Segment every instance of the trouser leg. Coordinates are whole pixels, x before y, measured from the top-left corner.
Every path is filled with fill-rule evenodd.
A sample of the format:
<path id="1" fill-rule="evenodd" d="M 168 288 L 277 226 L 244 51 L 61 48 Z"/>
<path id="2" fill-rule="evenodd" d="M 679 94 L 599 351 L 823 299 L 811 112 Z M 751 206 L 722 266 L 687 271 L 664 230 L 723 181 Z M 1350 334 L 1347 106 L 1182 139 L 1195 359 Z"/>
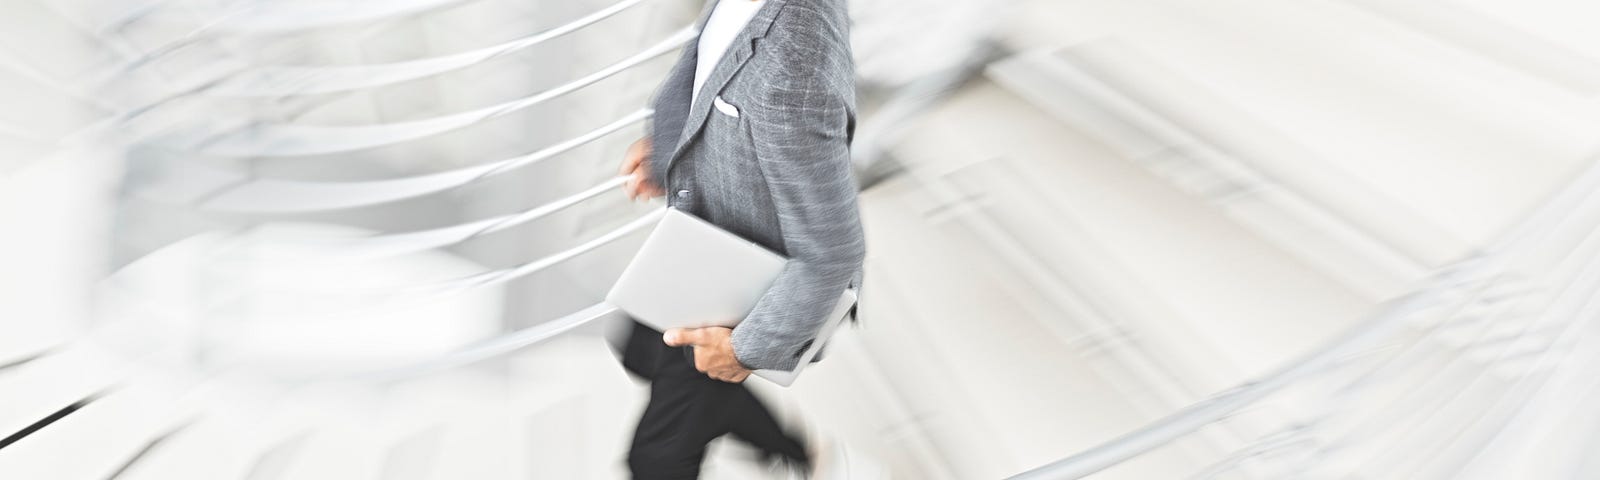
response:
<path id="1" fill-rule="evenodd" d="M 657 377 L 652 383 L 650 399 L 635 431 L 628 457 L 628 465 L 635 479 L 696 479 L 698 475 L 707 444 L 718 435 L 717 429 L 706 423 L 706 409 L 701 405 L 705 396 L 700 388 L 680 380 Z"/>
<path id="2" fill-rule="evenodd" d="M 670 347 L 660 342 L 661 333 L 639 324 L 635 328 L 624 355 L 624 363 L 634 373 L 651 380 L 650 399 L 636 429 L 628 457 L 628 464 L 635 479 L 696 479 L 708 443 L 717 437 L 730 432 L 763 451 L 803 463 L 807 461 L 805 447 L 799 439 L 786 434 L 768 409 L 744 385 L 715 381 L 694 368 L 691 350 L 686 347 Z"/>
<path id="3" fill-rule="evenodd" d="M 780 425 L 772 414 L 748 388 L 740 386 L 737 402 L 739 415 L 730 424 L 730 433 L 770 455 L 778 455 L 803 465 L 809 465 L 809 456 L 804 443 L 800 438 L 788 434 Z"/>

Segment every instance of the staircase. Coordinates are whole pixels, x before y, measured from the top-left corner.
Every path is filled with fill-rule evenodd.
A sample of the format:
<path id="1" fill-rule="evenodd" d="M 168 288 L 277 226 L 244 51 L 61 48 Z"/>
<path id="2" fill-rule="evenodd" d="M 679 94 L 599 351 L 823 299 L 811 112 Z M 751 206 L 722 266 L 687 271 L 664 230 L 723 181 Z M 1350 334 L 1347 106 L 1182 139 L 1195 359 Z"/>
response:
<path id="1" fill-rule="evenodd" d="M 1582 27 L 1559 19 L 1593 10 L 1572 0 L 1521 9 L 1509 1 L 1222 0 L 1028 1 L 958 11 L 991 13 L 997 58 L 968 71 L 911 68 L 955 55 L 883 55 L 908 32 L 885 3 L 858 0 L 865 114 L 857 152 L 872 152 L 886 173 L 861 193 L 869 253 L 861 327 L 840 334 L 825 361 L 789 390 L 751 382 L 791 425 L 843 441 L 899 478 L 1574 478 L 1594 470 L 1595 389 L 1596 203 L 1597 51 Z M 92 0 L 2 6 L 6 103 L 44 114 L 0 116 L 0 220 L 12 234 L 0 251 L 0 337 L 0 479 L 433 479 L 626 478 L 622 457 L 646 391 L 619 369 L 602 339 L 619 319 L 596 304 L 649 224 L 652 206 L 628 204 L 614 193 L 613 162 L 651 113 L 637 109 L 686 36 L 699 3 L 665 0 L 518 2 L 507 0 L 240 4 L 241 12 L 163 1 L 107 6 Z M 719 440 L 707 462 L 706 478 L 767 478 L 744 446 Z"/>

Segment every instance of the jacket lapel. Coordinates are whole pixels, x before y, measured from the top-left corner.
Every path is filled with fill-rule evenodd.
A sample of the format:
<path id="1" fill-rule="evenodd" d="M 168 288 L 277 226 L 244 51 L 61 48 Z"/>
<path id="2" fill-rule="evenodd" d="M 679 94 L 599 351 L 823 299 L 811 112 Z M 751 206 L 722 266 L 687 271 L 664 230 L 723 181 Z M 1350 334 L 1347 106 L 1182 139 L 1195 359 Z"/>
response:
<path id="1" fill-rule="evenodd" d="M 730 44 L 724 56 L 707 77 L 698 96 L 690 107 L 677 142 L 667 159 L 663 174 L 669 173 L 673 162 L 682 152 L 684 147 L 699 133 L 705 122 L 715 96 L 730 81 L 732 76 L 752 57 L 755 42 L 766 35 L 785 0 L 763 0 L 768 3 L 763 5 Z M 698 34 L 696 39 L 685 48 L 698 51 Z M 701 21 L 702 32 L 710 12 L 715 9 L 714 4 Z M 698 63 L 697 55 L 686 55 L 687 62 Z M 688 70 L 693 73 L 694 65 L 690 65 Z M 748 1 L 744 0 L 726 0 L 731 1 Z"/>
<path id="2" fill-rule="evenodd" d="M 718 0 L 712 0 L 705 4 L 694 26 L 696 34 L 687 44 L 669 71 L 651 104 L 654 114 L 650 136 L 655 146 L 672 145 L 674 149 L 656 148 L 651 154 L 649 163 L 652 177 L 662 182 L 662 188 L 666 187 L 665 175 L 668 159 L 679 142 L 690 105 L 693 80 L 698 59 L 698 40 Z"/>

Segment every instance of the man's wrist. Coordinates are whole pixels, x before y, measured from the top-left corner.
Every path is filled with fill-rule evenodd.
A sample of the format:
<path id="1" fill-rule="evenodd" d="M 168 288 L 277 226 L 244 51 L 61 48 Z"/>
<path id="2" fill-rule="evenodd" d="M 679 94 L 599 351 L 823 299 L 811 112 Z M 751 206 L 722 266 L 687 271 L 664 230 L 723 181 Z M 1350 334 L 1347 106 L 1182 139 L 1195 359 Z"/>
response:
<path id="1" fill-rule="evenodd" d="M 735 327 L 730 333 L 728 342 L 730 354 L 739 366 L 748 370 L 753 370 L 740 355 L 741 349 L 736 339 L 738 338 L 738 331 Z"/>
<path id="2" fill-rule="evenodd" d="M 733 328 L 729 337 L 729 345 L 735 360 L 742 367 L 749 370 L 757 370 L 752 364 L 755 359 L 748 356 L 755 350 L 753 345 L 750 345 L 748 341 L 738 328 Z"/>

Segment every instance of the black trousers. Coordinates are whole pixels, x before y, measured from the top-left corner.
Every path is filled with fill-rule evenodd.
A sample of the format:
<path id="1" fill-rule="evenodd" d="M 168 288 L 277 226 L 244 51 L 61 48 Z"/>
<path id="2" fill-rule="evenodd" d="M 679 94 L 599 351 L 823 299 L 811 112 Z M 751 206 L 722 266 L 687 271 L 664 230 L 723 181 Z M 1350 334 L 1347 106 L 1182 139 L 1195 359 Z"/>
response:
<path id="1" fill-rule="evenodd" d="M 635 321 L 622 352 L 623 365 L 631 373 L 650 381 L 650 398 L 637 426 L 626 461 L 634 479 L 697 479 L 708 442 L 729 433 L 761 450 L 768 458 L 776 456 L 805 465 L 809 462 L 803 441 L 785 432 L 770 412 L 744 385 L 722 382 L 709 377 L 694 368 L 692 347 L 669 347 L 662 342 L 662 333 Z"/>

